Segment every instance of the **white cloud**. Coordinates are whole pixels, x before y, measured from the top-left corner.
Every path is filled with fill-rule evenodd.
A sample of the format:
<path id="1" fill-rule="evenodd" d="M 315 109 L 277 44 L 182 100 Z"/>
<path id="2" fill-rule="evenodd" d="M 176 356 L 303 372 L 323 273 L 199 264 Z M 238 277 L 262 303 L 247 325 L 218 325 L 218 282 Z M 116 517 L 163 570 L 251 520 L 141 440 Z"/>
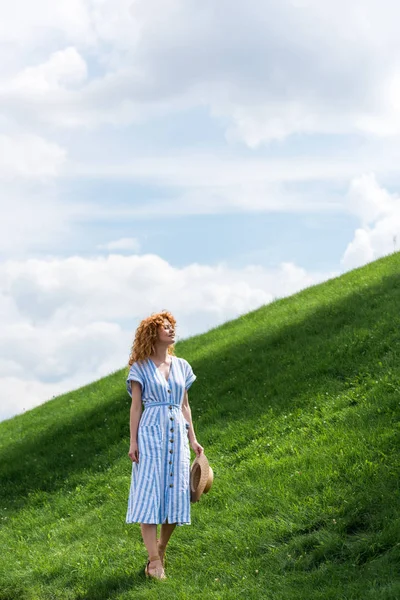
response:
<path id="1" fill-rule="evenodd" d="M 7 135 L 0 134 L 0 179 L 28 178 L 41 179 L 53 178 L 59 173 L 66 159 L 66 153 L 65 149 L 36 135 L 19 133 L 21 134 Z"/>
<path id="2" fill-rule="evenodd" d="M 346 212 L 350 209 L 343 194 L 329 192 L 330 183 L 346 185 L 355 173 L 374 167 L 383 177 L 397 177 L 397 163 L 391 158 L 392 148 L 387 145 L 385 153 L 381 148 L 369 149 L 361 156 L 346 155 L 321 157 L 315 154 L 293 158 L 257 157 L 248 158 L 232 156 L 228 158 L 214 153 L 188 152 L 184 154 L 177 153 L 168 155 L 139 156 L 132 160 L 123 157 L 119 160 L 99 160 L 97 164 L 70 162 L 64 169 L 64 176 L 83 181 L 95 178 L 110 181 L 129 181 L 161 188 L 170 188 L 172 192 L 166 198 L 158 197 L 157 192 L 144 203 L 120 203 L 116 200 L 112 206 L 108 205 L 95 206 L 88 202 L 82 207 L 82 211 L 99 219 L 149 218 L 162 215 L 170 219 L 176 215 L 217 214 L 242 212 Z M 323 193 L 311 191 L 303 186 L 314 182 L 324 182 L 328 191 Z"/>
<path id="3" fill-rule="evenodd" d="M 400 134 L 399 68 L 398 57 L 400 45 L 396 24 L 400 17 L 400 5 L 393 0 L 384 5 L 376 0 L 355 1 L 350 7 L 344 0 L 325 2 L 314 0 L 304 3 L 285 0 L 281 2 L 256 0 L 232 3 L 206 0 L 200 5 L 192 0 L 121 0 L 83 3 L 77 0 L 70 6 L 60 1 L 60 8 L 46 12 L 45 24 L 53 34 L 49 47 L 54 50 L 54 31 L 61 31 L 59 52 L 68 53 L 78 71 L 78 82 L 83 83 L 84 69 L 66 48 L 73 46 L 80 56 L 94 56 L 101 67 L 79 90 L 48 89 L 46 101 L 40 104 L 11 85 L 3 87 L 0 104 L 22 116 L 64 127 L 93 127 L 97 125 L 136 122 L 158 114 L 171 114 L 183 108 L 206 105 L 214 116 L 228 119 L 227 135 L 230 140 L 241 140 L 253 148 L 266 141 L 283 139 L 291 134 L 338 133 L 366 133 L 390 136 Z M 18 38 L 34 46 L 37 42 L 30 28 L 17 26 Z M 6 7 L 4 19 L 11 26 L 15 24 L 15 9 Z M 28 17 L 34 26 L 37 18 L 29 9 Z M 27 2 L 18 1 L 21 15 Z M 43 64 L 37 63 L 36 70 L 43 70 Z"/>
<path id="4" fill-rule="evenodd" d="M 59 189 L 50 182 L 37 182 L 27 181 L 22 183 L 18 180 L 2 182 L 0 193 L 0 208 L 2 216 L 0 220 L 0 255 L 21 257 L 38 250 L 52 248 L 55 253 L 58 246 L 62 241 L 72 236 L 72 223 L 83 210 L 70 203 L 64 203 L 60 197 Z"/>
<path id="5" fill-rule="evenodd" d="M 121 239 L 98 245 L 98 249 L 103 249 L 111 251 L 123 251 L 138 252 L 140 248 L 140 243 L 138 239 L 134 238 L 121 238 Z"/>
<path id="6" fill-rule="evenodd" d="M 74 179 L 90 180 L 95 177 L 101 180 L 118 181 L 135 181 L 160 186 L 171 186 L 179 188 L 213 188 L 246 185 L 290 183 L 305 183 L 315 181 L 331 181 L 347 183 L 358 172 L 374 170 L 385 176 L 398 174 L 396 159 L 399 145 L 387 143 L 381 145 L 364 143 L 363 152 L 354 155 L 351 151 L 342 151 L 321 154 L 318 150 L 308 150 L 299 155 L 242 156 L 233 154 L 227 155 L 212 150 L 201 152 L 194 150 L 147 154 L 130 156 L 125 154 L 114 157 L 105 154 L 96 156 L 97 161 L 77 161 L 72 157 L 63 170 L 63 176 Z"/>
<path id="7" fill-rule="evenodd" d="M 15 122 L 36 128 L 40 122 L 49 123 L 58 129 L 63 126 L 74 126 L 82 123 L 81 110 L 77 110 L 77 100 L 79 96 L 79 92 L 87 77 L 87 64 L 75 47 L 68 47 L 53 53 L 43 62 L 23 69 L 13 77 L 0 83 L 0 103 L 3 107 L 3 111 Z"/>
<path id="8" fill-rule="evenodd" d="M 374 174 L 370 173 L 354 179 L 351 183 L 348 194 L 348 202 L 349 210 L 355 213 L 360 219 L 362 226 L 356 229 L 353 240 L 348 245 L 341 259 L 341 265 L 346 270 L 360 266 L 385 255 L 399 248 L 400 238 L 400 198 L 396 195 L 390 193 L 379 185 Z"/>
<path id="9" fill-rule="evenodd" d="M 177 269 L 156 255 L 113 255 L 88 259 L 73 257 L 62 260 L 46 260 L 8 261 L 0 267 L 0 326 L 2 330 L 0 345 L 0 401 L 3 418 L 16 414 L 23 407 L 38 405 L 54 395 L 88 383 L 124 366 L 127 362 L 135 328 L 143 317 L 166 308 L 172 311 L 178 321 L 178 339 L 200 333 L 269 302 L 335 275 L 336 273 L 309 273 L 291 263 L 285 263 L 274 269 L 266 269 L 259 266 L 249 266 L 243 269 L 232 269 L 222 262 L 216 266 L 193 264 Z M 20 397 L 29 389 L 29 400 Z"/>
<path id="10" fill-rule="evenodd" d="M 33 3 L 28 0 L 15 0 L 11 2 L 0 0 L 0 9 L 2 17 L 0 23 L 0 40 L 4 43 L 13 44 L 15 49 L 26 53 L 29 46 L 36 52 L 38 48 L 43 48 L 46 44 L 50 45 L 54 42 L 55 38 L 63 40 L 67 39 L 81 43 L 88 42 L 93 38 L 92 19 L 86 0 L 58 0 L 50 3 L 46 0 L 37 0 Z"/>
<path id="11" fill-rule="evenodd" d="M 370 232 L 369 230 L 357 228 L 355 232 L 353 240 L 348 245 L 341 260 L 341 263 L 344 268 L 349 270 L 357 267 L 372 261 L 374 257 L 374 252 L 371 245 Z"/>
<path id="12" fill-rule="evenodd" d="M 9 90 L 17 92 L 28 96 L 43 95 L 53 90 L 56 91 L 63 88 L 73 87 L 84 82 L 87 76 L 87 69 L 86 64 L 75 47 L 69 47 L 61 51 L 58 51 L 52 54 L 47 61 L 36 66 L 27 67 L 12 80 L 9 85 Z"/>
<path id="13" fill-rule="evenodd" d="M 398 198 L 391 194 L 386 190 L 379 186 L 374 173 L 369 173 L 353 179 L 350 185 L 349 191 L 347 195 L 348 209 L 359 217 L 363 225 L 370 223 L 383 216 L 392 214 L 398 211 L 400 207 Z"/>
<path id="14" fill-rule="evenodd" d="M 372 156 L 361 158 L 341 157 L 327 158 L 312 154 L 307 156 L 278 158 L 273 157 L 263 158 L 244 158 L 233 156 L 227 158 L 215 153 L 186 152 L 173 154 L 146 156 L 136 156 L 130 160 L 123 157 L 116 161 L 109 159 L 100 164 L 81 163 L 71 160 L 65 170 L 65 174 L 73 178 L 90 178 L 95 177 L 113 180 L 132 180 L 155 183 L 164 186 L 203 188 L 247 184 L 307 181 L 318 179 L 349 179 L 360 164 L 376 163 L 376 157 L 381 168 L 386 167 L 387 171 L 394 171 L 395 167 L 386 164 L 383 158 Z"/>

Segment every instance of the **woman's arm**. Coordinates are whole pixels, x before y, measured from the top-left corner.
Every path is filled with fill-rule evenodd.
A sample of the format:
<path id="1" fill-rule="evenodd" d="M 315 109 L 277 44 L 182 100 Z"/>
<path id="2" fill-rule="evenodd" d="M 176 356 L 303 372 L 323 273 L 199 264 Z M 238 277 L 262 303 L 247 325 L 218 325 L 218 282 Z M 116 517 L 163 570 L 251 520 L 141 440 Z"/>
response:
<path id="1" fill-rule="evenodd" d="M 130 442 L 137 442 L 137 434 L 139 423 L 141 417 L 142 411 L 142 398 L 141 385 L 138 381 L 131 380 L 132 402 L 130 412 Z"/>
<path id="2" fill-rule="evenodd" d="M 185 392 L 184 397 L 182 405 L 182 412 L 186 420 L 189 422 L 190 426 L 188 432 L 189 441 L 192 448 L 195 452 L 198 457 L 203 451 L 204 453 L 204 449 L 198 442 L 194 430 L 188 398 L 188 393 L 186 389 Z"/>
<path id="3" fill-rule="evenodd" d="M 189 405 L 188 394 L 187 390 L 185 390 L 184 397 L 182 405 L 182 412 L 186 420 L 189 422 L 190 426 L 188 432 L 189 440 L 191 444 L 192 444 L 197 441 L 193 426 L 192 418 L 191 414 L 191 410 Z"/>

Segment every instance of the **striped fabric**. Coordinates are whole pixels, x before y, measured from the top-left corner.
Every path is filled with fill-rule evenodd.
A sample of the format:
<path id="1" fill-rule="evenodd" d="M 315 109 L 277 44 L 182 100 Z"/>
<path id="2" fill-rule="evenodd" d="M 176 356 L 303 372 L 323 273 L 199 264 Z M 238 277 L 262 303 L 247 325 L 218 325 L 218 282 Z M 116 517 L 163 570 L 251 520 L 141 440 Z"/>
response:
<path id="1" fill-rule="evenodd" d="M 196 378 L 189 363 L 183 358 L 172 356 L 168 382 L 151 359 L 134 363 L 131 367 L 126 382 L 127 392 L 131 395 L 131 380 L 141 383 L 143 410 L 138 428 L 139 463 L 132 462 L 132 470 L 126 517 L 126 523 L 162 523 L 167 521 L 179 525 L 190 524 L 190 450 L 188 436 L 189 423 L 184 417 L 181 409 L 185 389 L 188 390 Z"/>

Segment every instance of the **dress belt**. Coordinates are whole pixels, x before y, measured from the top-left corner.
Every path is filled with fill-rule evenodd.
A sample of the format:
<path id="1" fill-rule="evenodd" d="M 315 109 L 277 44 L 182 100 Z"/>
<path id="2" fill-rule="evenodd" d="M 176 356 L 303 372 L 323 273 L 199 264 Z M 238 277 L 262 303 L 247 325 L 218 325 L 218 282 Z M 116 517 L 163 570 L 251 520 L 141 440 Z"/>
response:
<path id="1" fill-rule="evenodd" d="M 174 404 L 170 402 L 146 402 L 145 404 L 144 402 L 145 409 L 148 407 L 158 406 L 167 405 L 171 406 L 171 407 L 180 409 L 181 407 L 178 405 Z"/>

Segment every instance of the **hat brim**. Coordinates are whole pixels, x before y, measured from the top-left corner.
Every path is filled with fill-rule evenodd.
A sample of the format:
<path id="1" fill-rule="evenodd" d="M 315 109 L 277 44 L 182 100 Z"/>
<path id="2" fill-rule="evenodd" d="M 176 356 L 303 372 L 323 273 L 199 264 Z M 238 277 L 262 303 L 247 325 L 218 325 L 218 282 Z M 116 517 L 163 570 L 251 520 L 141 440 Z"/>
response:
<path id="1" fill-rule="evenodd" d="M 190 481 L 190 490 L 191 502 L 197 502 L 203 493 L 207 493 L 211 487 L 213 480 L 213 472 L 203 451 L 199 456 L 196 457 L 191 466 Z"/>

